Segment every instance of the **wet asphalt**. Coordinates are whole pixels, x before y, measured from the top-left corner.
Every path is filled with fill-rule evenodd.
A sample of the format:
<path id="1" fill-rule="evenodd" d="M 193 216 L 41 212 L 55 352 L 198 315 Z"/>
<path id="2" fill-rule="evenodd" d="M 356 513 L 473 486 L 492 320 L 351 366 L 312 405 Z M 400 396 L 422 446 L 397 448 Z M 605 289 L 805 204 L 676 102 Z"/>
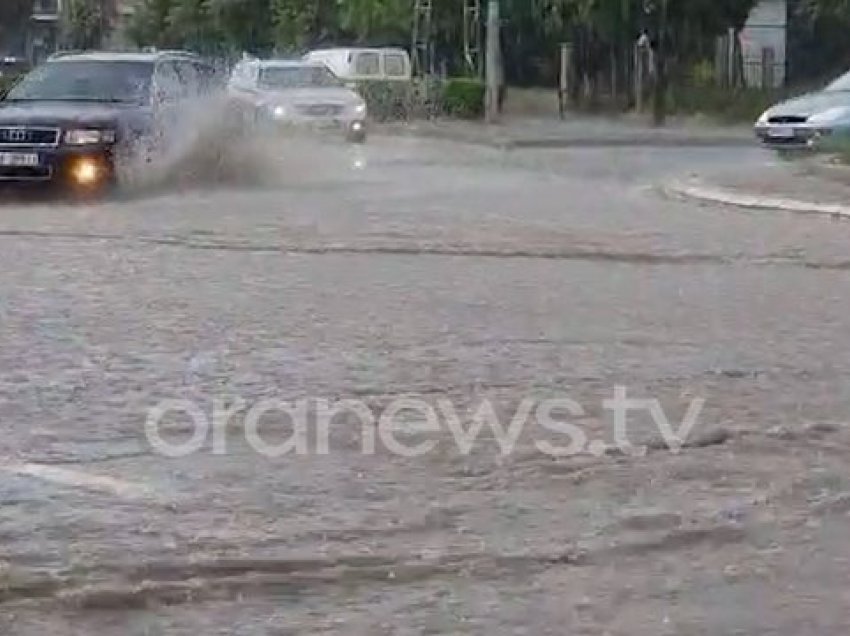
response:
<path id="1" fill-rule="evenodd" d="M 756 171 L 775 160 L 757 148 L 630 148 L 506 151 L 453 143 L 377 136 L 363 147 L 295 139 L 242 150 L 222 174 L 137 190 L 99 204 L 6 200 L 0 213 L 0 634 L 19 635 L 517 635 L 840 635 L 850 628 L 848 425 L 850 313 L 850 225 L 829 218 L 738 210 L 667 198 L 658 187 L 668 180 L 733 168 Z M 493 434 L 482 434 L 467 454 L 458 449 L 445 425 L 430 433 L 412 433 L 404 412 L 395 419 L 396 440 L 433 443 L 428 453 L 406 458 L 379 441 L 375 453 L 363 452 L 363 439 L 376 429 L 345 415 L 330 422 L 327 454 L 318 452 L 311 423 L 306 453 L 266 457 L 248 443 L 245 415 L 233 416 L 214 449 L 209 435 L 193 454 L 165 457 L 144 433 L 148 413 L 165 400 L 189 400 L 210 420 L 214 407 L 271 400 L 356 400 L 378 414 L 403 398 L 434 405 L 448 400 L 464 421 L 486 399 L 506 424 L 525 400 L 572 399 L 583 412 L 570 420 L 609 451 L 556 457 L 541 450 L 540 441 L 558 442 L 552 431 L 526 425 L 511 452 L 503 454 Z M 621 386 L 633 397 L 655 399 L 676 426 L 697 397 L 705 404 L 679 453 L 658 442 L 658 431 L 644 415 L 631 419 L 630 438 L 650 449 L 640 458 L 613 449 L 615 428 L 605 404 Z M 282 444 L 292 433 L 290 420 L 272 412 L 262 420 L 263 440 Z M 172 443 L 185 442 L 194 430 L 185 416 L 171 415 L 159 430 Z"/>

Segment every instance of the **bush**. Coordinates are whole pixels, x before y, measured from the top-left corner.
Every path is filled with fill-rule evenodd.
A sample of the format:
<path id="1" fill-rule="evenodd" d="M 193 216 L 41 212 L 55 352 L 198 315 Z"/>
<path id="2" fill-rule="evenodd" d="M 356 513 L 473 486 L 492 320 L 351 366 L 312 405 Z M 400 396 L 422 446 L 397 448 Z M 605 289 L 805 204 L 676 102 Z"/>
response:
<path id="1" fill-rule="evenodd" d="M 745 89 L 731 90 L 718 86 L 705 85 L 701 86 L 677 86 L 672 89 L 671 104 L 671 111 L 676 114 L 691 115 L 699 114 L 709 116 L 728 123 L 752 123 L 768 108 L 782 98 L 777 91 L 757 89 Z"/>
<path id="2" fill-rule="evenodd" d="M 449 116 L 467 119 L 476 119 L 482 117 L 484 112 L 485 84 L 479 80 L 468 78 L 456 78 L 446 81 L 442 91 L 442 101 L 443 111 Z"/>
<path id="3" fill-rule="evenodd" d="M 430 118 L 443 115 L 468 119 L 481 118 L 484 110 L 484 84 L 478 80 L 461 78 L 444 81 L 437 78 L 417 79 L 410 82 L 365 81 L 358 83 L 357 89 L 366 102 L 370 118 L 379 122 L 406 120 L 417 118 Z"/>
<path id="4" fill-rule="evenodd" d="M 844 131 L 822 138 L 816 147 L 817 151 L 829 154 L 834 156 L 838 163 L 846 165 L 850 163 L 850 133 Z"/>
<path id="5" fill-rule="evenodd" d="M 366 102 L 370 117 L 379 122 L 405 119 L 409 116 L 412 85 L 404 82 L 366 81 L 358 84 L 358 91 Z"/>

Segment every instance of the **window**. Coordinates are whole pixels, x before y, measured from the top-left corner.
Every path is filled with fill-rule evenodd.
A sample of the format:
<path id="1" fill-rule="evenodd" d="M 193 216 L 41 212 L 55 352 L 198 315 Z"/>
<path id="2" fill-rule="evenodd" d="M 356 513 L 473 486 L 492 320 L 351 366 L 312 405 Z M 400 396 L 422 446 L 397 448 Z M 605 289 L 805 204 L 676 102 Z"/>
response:
<path id="1" fill-rule="evenodd" d="M 365 76 L 372 75 L 378 75 L 380 71 L 380 59 L 378 53 L 374 52 L 361 52 L 357 57 L 355 71 L 357 75 Z"/>
<path id="2" fill-rule="evenodd" d="M 138 102 L 146 100 L 149 94 L 153 65 L 144 62 L 106 61 L 87 61 L 63 61 L 49 62 L 31 72 L 9 92 L 7 100 L 58 100 L 121 102 Z"/>
<path id="3" fill-rule="evenodd" d="M 32 12 L 33 16 L 58 16 L 59 12 L 59 5 L 58 0 L 34 0 Z"/>
<path id="4" fill-rule="evenodd" d="M 264 68 L 260 71 L 259 84 L 262 88 L 270 89 L 279 88 L 333 87 L 341 85 L 340 81 L 325 66 L 273 66 Z"/>
<path id="5" fill-rule="evenodd" d="M 402 77 L 406 75 L 406 65 L 404 56 L 397 53 L 392 53 L 384 55 L 384 68 L 386 76 L 397 77 Z"/>

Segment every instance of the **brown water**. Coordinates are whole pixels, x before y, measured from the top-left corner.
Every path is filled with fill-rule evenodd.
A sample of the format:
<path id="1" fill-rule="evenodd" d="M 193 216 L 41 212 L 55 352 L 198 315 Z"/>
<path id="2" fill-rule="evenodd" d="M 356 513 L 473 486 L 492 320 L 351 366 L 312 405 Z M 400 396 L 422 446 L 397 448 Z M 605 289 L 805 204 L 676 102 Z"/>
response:
<path id="1" fill-rule="evenodd" d="M 5 460 L 0 487 L 0 633 L 13 635 L 550 634 L 847 634 L 847 522 L 848 365 L 843 346 L 850 334 L 846 249 L 850 231 L 845 223 L 773 213 L 754 214 L 663 200 L 649 186 L 670 175 L 729 166 L 724 150 L 590 151 L 513 153 L 376 137 L 362 150 L 339 143 L 268 139 L 230 156 L 261 158 L 260 180 L 239 178 L 242 161 L 224 167 L 233 180 L 186 178 L 100 205 L 8 204 L 0 219 L 0 453 Z M 438 446 L 420 458 L 362 454 L 359 425 L 343 417 L 330 430 L 330 454 L 263 458 L 246 445 L 242 419 L 233 418 L 222 457 L 205 448 L 189 457 L 171 460 L 154 453 L 144 436 L 145 413 L 162 398 L 191 398 L 208 412 L 215 397 L 353 398 L 379 408 L 402 396 L 450 400 L 462 414 L 489 397 L 508 418 L 524 398 L 570 397 L 585 408 L 577 423 L 592 438 L 612 442 L 613 425 L 602 404 L 619 384 L 636 396 L 657 398 L 676 422 L 695 396 L 707 401 L 686 447 L 677 455 L 664 449 L 646 418 L 635 418 L 633 435 L 654 448 L 642 459 L 613 453 L 555 459 L 541 452 L 530 427 L 507 457 L 484 435 L 469 455 L 460 454 L 445 429 L 430 436 Z M 736 153 L 741 166 L 753 170 L 766 160 L 760 153 Z M 284 438 L 287 423 L 272 419 L 265 430 L 271 440 Z"/>

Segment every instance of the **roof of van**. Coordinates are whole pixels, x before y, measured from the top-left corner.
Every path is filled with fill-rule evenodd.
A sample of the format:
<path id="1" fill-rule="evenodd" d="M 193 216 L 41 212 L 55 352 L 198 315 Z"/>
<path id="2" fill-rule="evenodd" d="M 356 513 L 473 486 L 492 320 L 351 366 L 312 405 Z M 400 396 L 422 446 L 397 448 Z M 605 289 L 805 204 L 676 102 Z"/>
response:
<path id="1" fill-rule="evenodd" d="M 406 49 L 399 47 L 336 47 L 316 49 L 309 52 L 307 56 L 315 53 L 342 53 L 368 51 L 399 52 L 407 54 Z"/>
<path id="2" fill-rule="evenodd" d="M 318 67 L 323 65 L 300 59 L 258 59 L 251 62 L 264 67 L 277 67 L 282 68 L 303 67 L 307 66 L 312 67 Z"/>

